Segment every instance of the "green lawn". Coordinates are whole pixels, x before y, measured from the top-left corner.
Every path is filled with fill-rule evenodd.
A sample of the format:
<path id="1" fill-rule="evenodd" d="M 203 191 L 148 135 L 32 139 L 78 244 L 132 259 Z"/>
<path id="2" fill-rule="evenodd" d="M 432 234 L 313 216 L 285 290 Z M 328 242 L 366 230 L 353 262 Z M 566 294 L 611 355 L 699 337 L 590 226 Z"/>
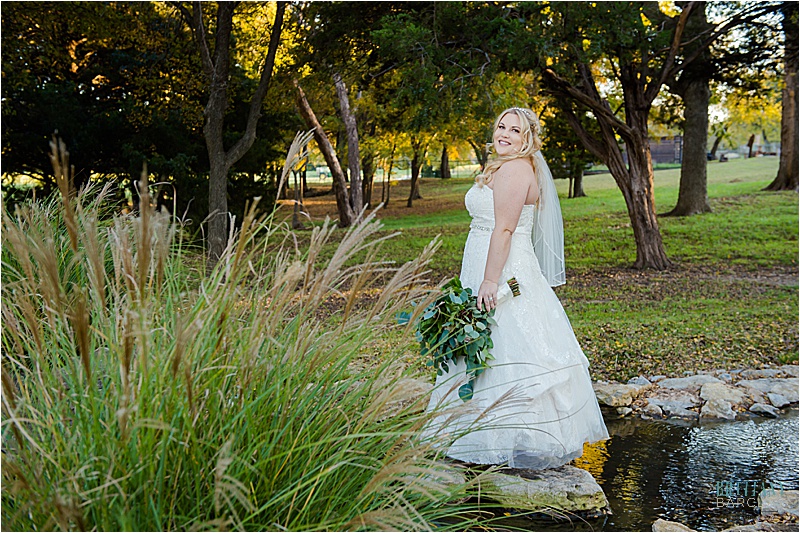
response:
<path id="1" fill-rule="evenodd" d="M 760 193 L 761 189 L 769 183 L 777 170 L 777 158 L 763 158 L 709 163 L 709 196 L 714 212 L 689 218 L 660 217 L 660 225 L 667 253 L 672 261 L 725 265 L 732 263 L 755 269 L 762 266 L 797 264 L 797 195 L 793 193 Z M 602 267 L 625 267 L 635 261 L 635 244 L 623 197 L 610 174 L 586 176 L 584 187 L 587 197 L 567 200 L 567 180 L 557 180 L 565 226 L 565 253 L 568 270 Z M 448 180 L 425 180 L 421 188 L 426 199 L 416 201 L 423 205 L 432 197 L 448 207 L 422 216 L 413 212 L 406 215 L 387 215 L 382 218 L 386 230 L 403 230 L 405 243 L 397 243 L 398 259 L 406 258 L 436 234 L 441 233 L 444 241 L 443 257 L 432 266 L 445 274 L 457 273 L 469 218 L 463 206 L 463 196 L 473 183 L 471 179 Z M 680 170 L 671 169 L 656 171 L 655 184 L 656 204 L 660 212 L 667 212 L 676 203 Z"/>

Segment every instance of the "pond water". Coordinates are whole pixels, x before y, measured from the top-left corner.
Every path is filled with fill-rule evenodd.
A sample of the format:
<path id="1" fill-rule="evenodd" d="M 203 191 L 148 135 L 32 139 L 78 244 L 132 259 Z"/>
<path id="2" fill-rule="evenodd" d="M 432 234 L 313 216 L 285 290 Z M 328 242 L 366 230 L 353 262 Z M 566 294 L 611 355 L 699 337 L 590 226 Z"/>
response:
<path id="1" fill-rule="evenodd" d="M 701 421 L 643 420 L 636 418 L 616 418 L 613 414 L 605 417 L 611 439 L 585 448 L 585 453 L 576 465 L 589 471 L 604 490 L 613 514 L 600 518 L 556 523 L 515 516 L 504 522 L 510 527 L 538 531 L 650 531 L 657 518 L 680 522 L 698 531 L 718 531 L 737 525 L 753 523 L 757 515 L 757 496 L 762 487 L 789 490 L 798 489 L 798 408 L 789 409 L 776 419 L 757 418 L 741 421 Z M 737 504 L 737 498 L 742 498 L 743 504 Z"/>

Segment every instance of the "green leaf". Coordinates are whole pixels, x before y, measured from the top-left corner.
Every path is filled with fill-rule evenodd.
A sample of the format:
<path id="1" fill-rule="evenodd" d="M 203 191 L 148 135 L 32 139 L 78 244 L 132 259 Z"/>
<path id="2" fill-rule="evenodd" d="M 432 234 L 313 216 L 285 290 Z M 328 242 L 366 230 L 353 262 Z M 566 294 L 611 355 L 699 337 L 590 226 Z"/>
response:
<path id="1" fill-rule="evenodd" d="M 468 383 L 463 385 L 458 389 L 459 398 L 465 402 L 472 399 L 473 395 L 473 386 L 472 381 Z"/>

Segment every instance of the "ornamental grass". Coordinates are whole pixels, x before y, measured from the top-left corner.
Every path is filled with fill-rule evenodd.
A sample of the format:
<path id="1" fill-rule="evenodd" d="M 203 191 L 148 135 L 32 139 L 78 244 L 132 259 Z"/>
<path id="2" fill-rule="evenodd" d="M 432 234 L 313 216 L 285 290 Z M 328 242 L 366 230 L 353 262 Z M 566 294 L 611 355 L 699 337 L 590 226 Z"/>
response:
<path id="1" fill-rule="evenodd" d="M 180 220 L 152 208 L 144 180 L 137 216 L 115 213 L 107 207 L 110 187 L 71 191 L 66 153 L 54 145 L 52 159 L 62 196 L 19 206 L 13 214 L 3 211 L 2 386 L 2 521 L 4 530 L 416 530 L 472 528 L 485 504 L 474 498 L 480 478 L 464 478 L 436 452 L 441 442 L 421 442 L 417 435 L 432 415 L 424 413 L 428 396 L 417 396 L 406 371 L 390 353 L 379 364 L 358 364 L 364 345 L 382 329 L 396 327 L 395 315 L 415 301 L 419 310 L 435 295 L 423 282 L 436 242 L 415 259 L 398 267 L 378 259 L 383 238 L 375 238 L 381 224 L 370 217 L 348 229 L 330 260 L 320 262 L 317 255 L 335 230 L 329 223 L 314 229 L 308 249 L 298 250 L 289 228 L 249 209 L 212 272 L 190 266 L 197 253 L 184 240 Z M 355 299 L 359 291 L 378 287 L 380 295 L 363 303 Z M 333 313 L 323 307 L 334 298 L 341 302 Z"/>

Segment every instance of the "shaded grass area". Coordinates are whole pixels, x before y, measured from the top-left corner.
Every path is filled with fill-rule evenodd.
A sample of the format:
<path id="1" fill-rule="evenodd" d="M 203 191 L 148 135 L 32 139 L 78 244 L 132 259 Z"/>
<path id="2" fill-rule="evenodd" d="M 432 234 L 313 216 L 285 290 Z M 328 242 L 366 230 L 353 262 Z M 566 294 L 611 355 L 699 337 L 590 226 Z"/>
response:
<path id="1" fill-rule="evenodd" d="M 798 197 L 794 192 L 773 193 L 760 192 L 773 178 L 779 163 L 774 157 L 708 163 L 708 191 L 712 212 L 691 217 L 659 217 L 659 222 L 667 253 L 675 266 L 667 272 L 637 271 L 628 268 L 635 260 L 635 242 L 622 196 L 609 173 L 585 177 L 586 198 L 566 199 L 567 181 L 558 180 L 565 225 L 567 284 L 556 289 L 592 367 L 592 377 L 622 380 L 640 374 L 679 374 L 685 371 L 767 366 L 797 360 L 798 322 L 797 265 L 798 255 Z M 415 201 L 413 209 L 405 207 L 408 182 L 393 184 L 391 204 L 381 212 L 385 234 L 401 230 L 403 235 L 386 243 L 386 255 L 399 262 L 410 259 L 438 234 L 443 243 L 430 264 L 432 284 L 459 273 L 469 218 L 462 200 L 473 179 L 426 179 L 421 186 L 424 199 Z M 659 212 L 666 212 L 676 203 L 680 169 L 657 170 L 654 189 Z M 336 217 L 332 196 L 315 198 L 308 206 L 312 220 L 321 220 L 326 213 Z M 383 342 L 387 345 L 406 344 L 408 353 L 413 354 L 417 347 L 398 333 L 390 333 Z M 409 355 L 409 362 L 424 367 L 419 357 Z"/>
<path id="2" fill-rule="evenodd" d="M 790 269 L 775 269 L 773 277 L 763 278 L 738 268 L 723 270 L 691 267 L 687 269 L 680 268 L 664 273 L 643 273 L 612 269 L 594 272 L 576 279 L 559 290 L 558 294 L 571 320 L 577 336 L 592 365 L 593 376 L 623 381 L 638 375 L 650 376 L 655 374 L 678 375 L 687 371 L 760 367 L 783 364 L 797 358 L 797 285 L 790 282 L 797 274 Z"/>

